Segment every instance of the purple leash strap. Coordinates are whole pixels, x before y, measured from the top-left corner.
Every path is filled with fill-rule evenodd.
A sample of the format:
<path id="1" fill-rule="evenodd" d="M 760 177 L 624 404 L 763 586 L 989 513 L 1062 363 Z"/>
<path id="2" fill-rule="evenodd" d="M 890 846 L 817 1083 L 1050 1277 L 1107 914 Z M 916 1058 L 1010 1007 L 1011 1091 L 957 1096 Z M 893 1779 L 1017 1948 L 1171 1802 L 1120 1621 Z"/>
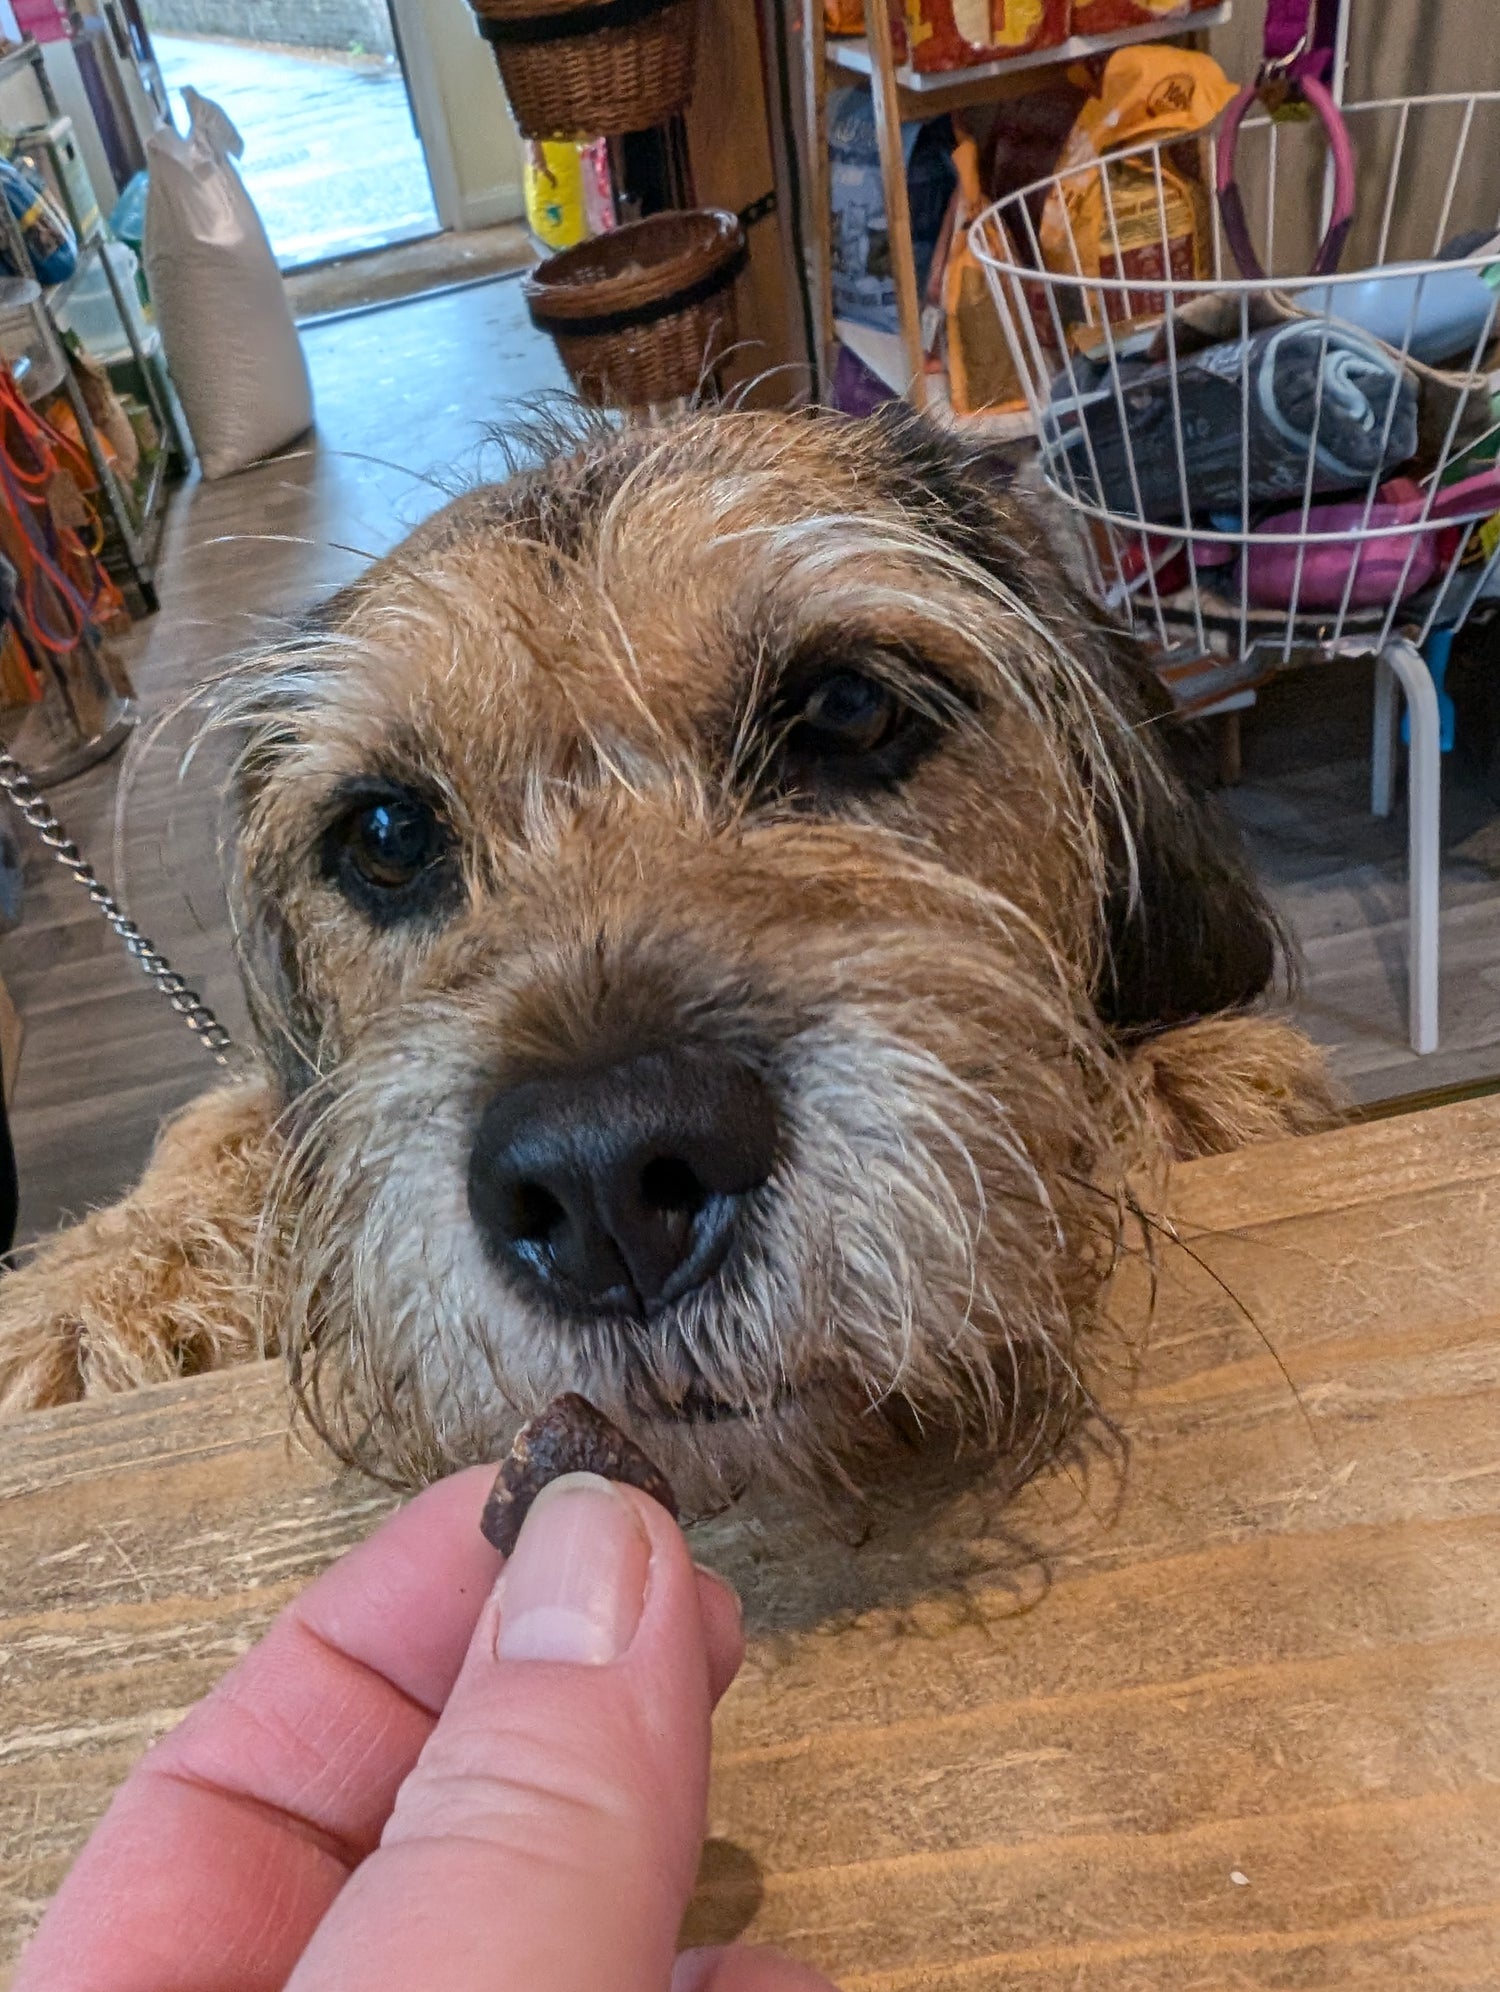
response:
<path id="1" fill-rule="evenodd" d="M 1301 83 L 1308 74 L 1325 83 L 1336 40 L 1339 8 L 1338 0 L 1268 0 L 1263 40 L 1263 70 L 1284 76 L 1291 82 Z"/>
<path id="2" fill-rule="evenodd" d="M 1326 80 L 1336 40 L 1340 0 L 1267 0 L 1262 66 L 1255 82 L 1241 91 L 1226 111 L 1217 144 L 1216 188 L 1224 232 L 1244 277 L 1264 281 L 1265 273 L 1253 243 L 1233 166 L 1240 130 L 1248 109 L 1260 97 L 1273 109 L 1289 96 L 1308 103 L 1324 126 L 1334 167 L 1334 196 L 1328 228 L 1313 261 L 1311 275 L 1328 275 L 1337 269 L 1354 214 L 1355 169 L 1352 145 L 1343 117 Z"/>

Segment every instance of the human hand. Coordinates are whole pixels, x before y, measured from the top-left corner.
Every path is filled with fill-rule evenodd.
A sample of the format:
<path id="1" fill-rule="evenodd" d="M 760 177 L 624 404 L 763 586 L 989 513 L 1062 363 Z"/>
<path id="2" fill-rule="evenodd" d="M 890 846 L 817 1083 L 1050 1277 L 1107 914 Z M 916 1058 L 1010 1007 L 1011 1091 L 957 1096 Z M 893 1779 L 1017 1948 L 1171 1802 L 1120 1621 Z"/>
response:
<path id="1" fill-rule="evenodd" d="M 704 1834 L 711 1711 L 744 1657 L 737 1602 L 726 1585 L 693 1567 L 682 1535 L 661 1507 L 640 1493 L 581 1474 L 554 1483 L 534 1505 L 504 1573 L 476 1525 L 491 1474 L 477 1468 L 427 1490 L 301 1594 L 239 1666 L 138 1764 L 72 1869 L 22 1961 L 11 1992 L 503 1992 L 832 1992 L 819 1974 L 768 1953 L 737 1948 L 673 1955 Z"/>

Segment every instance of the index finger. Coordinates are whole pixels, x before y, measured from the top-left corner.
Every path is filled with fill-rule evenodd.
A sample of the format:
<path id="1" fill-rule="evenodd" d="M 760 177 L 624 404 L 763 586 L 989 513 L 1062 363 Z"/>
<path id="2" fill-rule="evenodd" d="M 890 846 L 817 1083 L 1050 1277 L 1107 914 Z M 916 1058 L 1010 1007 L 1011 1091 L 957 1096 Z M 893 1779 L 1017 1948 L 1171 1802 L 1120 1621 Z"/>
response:
<path id="1" fill-rule="evenodd" d="M 70 1874 L 21 1965 L 11 1992 L 35 1992 L 64 1983 L 83 1992 L 264 1992 L 281 1986 L 352 1868 L 375 1846 L 399 1785 L 411 1769 L 447 1697 L 500 1563 L 476 1526 L 493 1470 L 479 1467 L 429 1488 L 325 1573 L 280 1616 L 259 1646 L 136 1767 Z"/>

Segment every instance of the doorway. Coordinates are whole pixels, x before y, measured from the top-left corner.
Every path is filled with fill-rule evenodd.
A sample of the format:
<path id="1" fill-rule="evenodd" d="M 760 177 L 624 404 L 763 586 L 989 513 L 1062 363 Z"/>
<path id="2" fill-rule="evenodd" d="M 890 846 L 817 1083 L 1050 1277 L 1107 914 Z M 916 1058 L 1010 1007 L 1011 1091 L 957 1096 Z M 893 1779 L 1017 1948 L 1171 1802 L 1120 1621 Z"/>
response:
<path id="1" fill-rule="evenodd" d="M 240 167 L 282 268 L 289 270 L 433 234 L 441 225 L 386 0 L 145 0 L 144 11 L 178 128 L 189 125 L 181 92 L 189 85 L 221 106 L 245 139 Z"/>

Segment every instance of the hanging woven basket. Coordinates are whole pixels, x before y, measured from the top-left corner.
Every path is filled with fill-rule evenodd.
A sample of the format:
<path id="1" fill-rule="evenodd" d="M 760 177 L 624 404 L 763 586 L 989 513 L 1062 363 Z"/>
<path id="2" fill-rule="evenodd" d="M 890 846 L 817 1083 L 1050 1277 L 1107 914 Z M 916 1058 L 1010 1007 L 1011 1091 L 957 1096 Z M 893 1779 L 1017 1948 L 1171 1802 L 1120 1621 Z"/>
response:
<path id="1" fill-rule="evenodd" d="M 524 291 L 533 323 L 552 336 L 580 396 L 596 405 L 638 409 L 697 394 L 735 337 L 734 285 L 748 258 L 745 232 L 737 217 L 726 211 L 703 209 L 657 214 L 551 257 L 524 280 Z"/>
<path id="2" fill-rule="evenodd" d="M 692 90 L 696 46 L 697 0 L 517 0 L 472 0 L 481 35 L 491 43 L 520 133 L 530 139 L 574 139 L 621 135 L 659 125 L 686 109 Z"/>

